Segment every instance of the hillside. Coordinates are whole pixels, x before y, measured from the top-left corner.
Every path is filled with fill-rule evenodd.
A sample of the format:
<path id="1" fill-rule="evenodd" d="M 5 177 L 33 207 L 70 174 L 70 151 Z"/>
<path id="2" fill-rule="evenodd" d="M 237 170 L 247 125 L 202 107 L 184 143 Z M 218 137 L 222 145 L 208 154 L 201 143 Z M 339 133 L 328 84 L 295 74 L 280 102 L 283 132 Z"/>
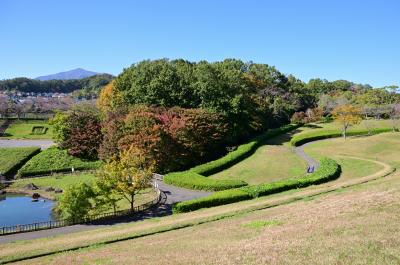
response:
<path id="1" fill-rule="evenodd" d="M 46 75 L 35 78 L 37 80 L 43 81 L 52 80 L 63 80 L 76 79 L 80 79 L 100 74 L 95 72 L 85 70 L 85 69 L 80 68 L 76 68 L 76 69 L 71 70 L 54 74 Z"/>

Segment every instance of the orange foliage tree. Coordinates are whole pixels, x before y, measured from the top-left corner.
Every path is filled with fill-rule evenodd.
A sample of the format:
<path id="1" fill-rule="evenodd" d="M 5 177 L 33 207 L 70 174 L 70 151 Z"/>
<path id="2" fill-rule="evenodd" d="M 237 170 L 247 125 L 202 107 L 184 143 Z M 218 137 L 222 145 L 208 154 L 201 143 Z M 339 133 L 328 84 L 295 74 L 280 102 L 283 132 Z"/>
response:
<path id="1" fill-rule="evenodd" d="M 359 124 L 362 120 L 361 113 L 362 113 L 360 108 L 352 105 L 347 104 L 345 105 L 340 105 L 335 108 L 332 112 L 332 114 L 337 122 L 341 125 L 344 139 L 345 138 L 346 140 L 347 132 L 348 128 L 353 125 Z"/>

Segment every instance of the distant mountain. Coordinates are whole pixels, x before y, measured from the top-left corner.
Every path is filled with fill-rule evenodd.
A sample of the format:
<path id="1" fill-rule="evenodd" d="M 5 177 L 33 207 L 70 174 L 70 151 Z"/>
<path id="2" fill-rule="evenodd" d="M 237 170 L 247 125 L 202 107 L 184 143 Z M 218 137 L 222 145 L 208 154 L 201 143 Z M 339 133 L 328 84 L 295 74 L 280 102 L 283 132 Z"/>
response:
<path id="1" fill-rule="evenodd" d="M 95 72 L 84 70 L 86 69 L 78 68 L 72 70 L 49 75 L 41 76 L 40 76 L 34 79 L 43 81 L 52 80 L 61 80 L 76 79 L 80 79 L 96 75 L 100 74 Z"/>

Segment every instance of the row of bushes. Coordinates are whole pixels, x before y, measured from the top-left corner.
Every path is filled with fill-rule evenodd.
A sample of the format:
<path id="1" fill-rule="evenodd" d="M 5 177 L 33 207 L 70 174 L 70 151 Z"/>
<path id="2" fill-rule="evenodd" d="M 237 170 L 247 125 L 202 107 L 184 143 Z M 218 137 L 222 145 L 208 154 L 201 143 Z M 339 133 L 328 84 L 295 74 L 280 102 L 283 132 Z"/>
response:
<path id="1" fill-rule="evenodd" d="M 173 209 L 174 213 L 179 213 L 192 211 L 203 208 L 207 208 L 227 204 L 259 197 L 294 189 L 322 183 L 338 178 L 340 176 L 341 170 L 340 165 L 333 160 L 328 158 L 323 158 L 320 162 L 320 167 L 314 173 L 297 178 L 295 178 L 257 185 L 248 186 L 235 189 L 227 190 L 214 193 L 206 197 L 178 203 L 174 205 Z"/>
<path id="2" fill-rule="evenodd" d="M 270 130 L 256 137 L 251 141 L 245 144 L 239 146 L 236 150 L 231 152 L 219 159 L 194 167 L 186 171 L 170 173 L 164 177 L 164 181 L 168 184 L 185 188 L 201 190 L 218 191 L 236 188 L 246 186 L 246 182 L 239 180 L 216 180 L 205 177 L 217 173 L 228 168 L 253 154 L 257 148 L 271 138 L 280 134 L 290 131 L 299 127 L 299 125 L 290 124 L 279 128 Z"/>
<path id="3" fill-rule="evenodd" d="M 294 136 L 291 140 L 291 145 L 295 146 L 299 146 L 304 144 L 310 142 L 318 140 L 341 137 L 342 136 L 342 132 L 338 130 L 321 130 L 317 131 L 314 131 L 306 133 L 299 134 Z M 347 136 L 366 135 L 373 134 L 377 134 L 385 132 L 389 132 L 393 130 L 392 128 L 377 128 L 369 130 L 363 129 L 351 130 L 346 133 Z"/>
<path id="4" fill-rule="evenodd" d="M 17 177 L 27 177 L 31 176 L 47 174 L 65 172 L 71 171 L 72 167 L 73 168 L 78 171 L 81 170 L 93 170 L 98 169 L 101 165 L 102 161 L 93 161 L 85 160 L 69 155 L 66 150 L 62 150 L 56 147 L 52 147 L 41 152 L 35 156 L 24 165 L 18 172 Z"/>
<path id="5" fill-rule="evenodd" d="M 22 166 L 31 158 L 40 152 L 40 148 L 34 147 L 19 147 L 17 148 L 0 148 L 0 174 L 1 174 L 7 177 L 10 177 L 17 172 L 18 169 Z"/>

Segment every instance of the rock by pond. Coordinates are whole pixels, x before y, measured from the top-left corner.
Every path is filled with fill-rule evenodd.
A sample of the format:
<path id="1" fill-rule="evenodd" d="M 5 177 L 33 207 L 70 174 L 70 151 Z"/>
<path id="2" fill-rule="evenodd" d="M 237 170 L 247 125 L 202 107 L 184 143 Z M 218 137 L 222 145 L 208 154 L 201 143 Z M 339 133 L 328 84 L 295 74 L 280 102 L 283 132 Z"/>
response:
<path id="1" fill-rule="evenodd" d="M 35 184 L 31 183 L 30 183 L 26 185 L 25 184 L 24 189 L 29 190 L 37 190 L 38 188 Z"/>

